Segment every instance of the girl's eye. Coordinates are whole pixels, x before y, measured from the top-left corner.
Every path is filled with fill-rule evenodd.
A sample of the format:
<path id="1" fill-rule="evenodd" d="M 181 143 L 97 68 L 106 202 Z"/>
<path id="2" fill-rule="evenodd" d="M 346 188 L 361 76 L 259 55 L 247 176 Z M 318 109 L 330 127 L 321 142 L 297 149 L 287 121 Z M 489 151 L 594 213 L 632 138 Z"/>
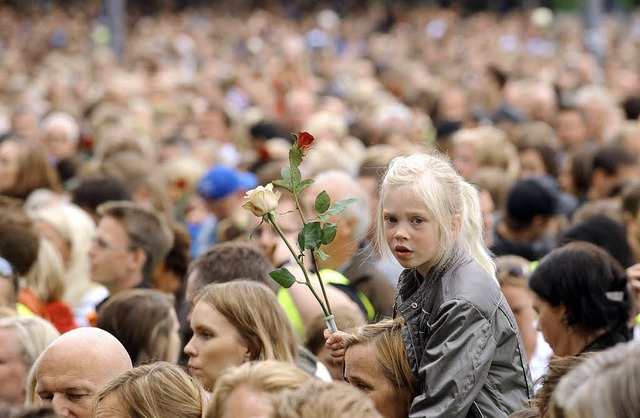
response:
<path id="1" fill-rule="evenodd" d="M 357 389 L 362 390 L 360 391 L 365 391 L 365 392 L 370 390 L 370 387 L 366 385 L 365 384 L 360 382 L 360 383 L 357 384 Z"/>
<path id="2" fill-rule="evenodd" d="M 394 217 L 389 216 L 385 216 L 384 218 L 385 222 L 394 223 L 396 222 L 396 218 Z"/>
<path id="3" fill-rule="evenodd" d="M 202 331 L 201 330 L 200 335 L 203 339 L 208 339 L 213 338 L 213 334 L 207 331 Z"/>
<path id="4" fill-rule="evenodd" d="M 414 223 L 419 224 L 420 224 L 424 222 L 424 219 L 420 218 L 415 218 L 413 219 Z"/>

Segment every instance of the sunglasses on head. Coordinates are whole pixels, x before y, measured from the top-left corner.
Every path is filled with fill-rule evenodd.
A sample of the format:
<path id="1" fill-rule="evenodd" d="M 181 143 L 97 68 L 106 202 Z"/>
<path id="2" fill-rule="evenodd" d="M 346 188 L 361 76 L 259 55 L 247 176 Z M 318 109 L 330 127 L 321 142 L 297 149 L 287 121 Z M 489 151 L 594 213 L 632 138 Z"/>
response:
<path id="1" fill-rule="evenodd" d="M 511 276 L 520 277 L 524 277 L 528 278 L 531 273 L 531 271 L 528 265 L 524 265 L 510 264 L 512 265 L 501 266 L 499 269 L 499 273 Z"/>

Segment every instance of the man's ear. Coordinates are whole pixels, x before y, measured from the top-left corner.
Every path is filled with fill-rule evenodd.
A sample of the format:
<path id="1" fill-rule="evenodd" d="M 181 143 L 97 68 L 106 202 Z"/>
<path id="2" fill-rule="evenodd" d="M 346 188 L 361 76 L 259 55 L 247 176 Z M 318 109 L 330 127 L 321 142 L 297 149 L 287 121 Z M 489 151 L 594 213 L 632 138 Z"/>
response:
<path id="1" fill-rule="evenodd" d="M 133 263 L 136 268 L 144 268 L 144 266 L 147 260 L 147 255 L 145 251 L 141 248 L 135 248 L 135 249 L 131 251 L 131 258 Z"/>
<path id="2" fill-rule="evenodd" d="M 451 220 L 451 234 L 454 239 L 455 239 L 460 232 L 461 231 L 462 223 L 461 216 L 459 215 L 454 215 Z"/>

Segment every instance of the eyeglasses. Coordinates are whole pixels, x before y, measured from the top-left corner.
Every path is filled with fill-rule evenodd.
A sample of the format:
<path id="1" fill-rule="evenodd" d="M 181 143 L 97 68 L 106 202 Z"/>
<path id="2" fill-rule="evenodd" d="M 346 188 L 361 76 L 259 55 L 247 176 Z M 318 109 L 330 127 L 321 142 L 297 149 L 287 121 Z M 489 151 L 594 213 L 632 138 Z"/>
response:
<path id="1" fill-rule="evenodd" d="M 93 239 L 93 243 L 99 247 L 103 249 L 109 249 L 116 250 L 121 249 L 129 251 L 131 251 L 135 249 L 135 247 L 130 245 L 125 245 L 113 243 L 104 240 L 103 238 L 99 237 L 94 237 Z"/>

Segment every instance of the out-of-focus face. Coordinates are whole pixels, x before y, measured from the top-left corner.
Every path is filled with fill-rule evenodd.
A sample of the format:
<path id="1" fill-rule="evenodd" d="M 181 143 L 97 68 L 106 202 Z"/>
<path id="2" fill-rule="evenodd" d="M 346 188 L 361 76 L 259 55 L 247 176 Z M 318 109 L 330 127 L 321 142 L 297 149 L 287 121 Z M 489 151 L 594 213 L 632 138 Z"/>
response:
<path id="1" fill-rule="evenodd" d="M 259 246 L 265 255 L 275 266 L 279 266 L 290 259 L 291 255 L 288 249 L 279 235 L 272 225 L 262 222 L 258 228 L 252 234 L 251 241 Z M 289 199 L 279 201 L 277 212 L 284 214 L 278 217 L 278 224 L 280 228 L 290 242 L 297 242 L 297 235 L 301 228 L 301 224 L 299 216 L 295 210 L 295 203 Z M 252 217 L 256 222 L 260 218 Z"/>
<path id="2" fill-rule="evenodd" d="M 466 179 L 471 178 L 476 171 L 481 167 L 475 150 L 470 144 L 459 144 L 454 147 L 453 154 L 453 163 L 455 168 L 462 177 Z"/>
<path id="3" fill-rule="evenodd" d="M 52 226 L 48 223 L 43 221 L 38 221 L 37 225 L 42 236 L 50 241 L 54 245 L 61 257 L 66 266 L 68 265 L 71 255 L 71 243 L 64 239 L 60 233 Z"/>
<path id="4" fill-rule="evenodd" d="M 520 162 L 520 178 L 523 179 L 541 175 L 548 175 L 547 171 L 540 153 L 532 149 L 525 149 L 527 150 L 520 151 L 518 155 Z"/>
<path id="5" fill-rule="evenodd" d="M 383 225 L 386 241 L 389 248 L 403 268 L 416 268 L 424 277 L 435 263 L 438 255 L 440 246 L 438 228 L 436 223 L 428 209 L 415 195 L 413 191 L 407 186 L 390 189 L 383 197 Z"/>
<path id="6" fill-rule="evenodd" d="M 119 282 L 127 278 L 134 267 L 132 256 L 131 244 L 127 233 L 123 225 L 113 217 L 105 216 L 99 222 L 95 238 L 89 250 L 89 255 L 91 262 L 92 281 L 93 280 L 104 285 L 111 291 L 117 288 Z"/>
<path id="7" fill-rule="evenodd" d="M 236 192 L 224 197 L 214 200 L 206 201 L 207 210 L 215 216 L 219 220 L 225 219 L 231 216 L 235 212 L 239 210 L 237 209 L 241 206 L 240 202 L 244 203 L 243 198 L 239 192 Z"/>
<path id="8" fill-rule="evenodd" d="M 528 358 L 531 358 L 535 349 L 537 337 L 537 332 L 535 323 L 536 317 L 536 312 L 533 307 L 533 294 L 528 288 L 510 285 L 502 286 L 502 292 L 514 315 L 523 341 Z"/>
<path id="9" fill-rule="evenodd" d="M 577 147 L 583 144 L 587 139 L 587 130 L 585 122 L 579 111 L 575 110 L 572 110 L 559 113 L 556 119 L 555 127 L 557 135 L 564 149 Z"/>
<path id="10" fill-rule="evenodd" d="M 483 239 L 484 243 L 487 248 L 491 248 L 493 245 L 493 231 L 495 222 L 494 215 L 495 205 L 490 193 L 486 191 L 482 191 L 479 195 L 480 205 L 482 213 L 483 225 Z"/>
<path id="11" fill-rule="evenodd" d="M 545 300 L 540 297 L 535 293 L 533 305 L 534 309 L 538 314 L 538 323 L 537 327 L 542 333 L 545 340 L 552 349 L 555 355 L 560 356 L 573 355 L 577 353 L 568 348 L 568 340 L 564 322 L 566 314 L 566 309 L 562 306 L 553 307 Z"/>
<path id="12" fill-rule="evenodd" d="M 25 398 L 25 390 L 28 370 L 22 359 L 23 350 L 18 336 L 13 328 L 0 328 L 0 401 L 6 402 L 13 405 L 22 405 Z"/>
<path id="13" fill-rule="evenodd" d="M 96 405 L 95 418 L 120 418 L 128 416 L 127 412 L 125 411 L 116 395 L 112 393 L 104 398 Z"/>
<path id="14" fill-rule="evenodd" d="M 273 408 L 269 402 L 262 393 L 252 388 L 243 385 L 233 390 L 228 396 L 226 406 L 222 414 L 221 418 L 234 418 L 238 417 L 251 418 L 268 418 Z"/>
<path id="15" fill-rule="evenodd" d="M 50 155 L 58 159 L 62 159 L 74 156 L 76 152 L 76 142 L 69 138 L 65 128 L 61 126 L 52 126 L 48 132 L 44 136 L 43 141 Z"/>
<path id="16" fill-rule="evenodd" d="M 227 367 L 238 366 L 245 362 L 250 361 L 251 357 L 247 343 L 233 324 L 217 310 L 205 302 L 199 301 L 196 305 L 191 315 L 191 328 L 194 334 L 189 343 L 185 346 L 184 351 L 190 358 L 188 362 L 189 371 L 207 390 L 211 390 L 217 379 Z"/>
<path id="17" fill-rule="evenodd" d="M 352 346 L 347 349 L 344 357 L 345 365 L 345 379 L 349 384 L 365 393 L 373 402 L 376 408 L 384 418 L 399 418 L 407 416 L 408 406 L 401 405 L 400 399 L 402 399 L 399 389 L 395 388 L 389 380 L 384 375 L 376 360 L 376 354 L 374 346 L 370 343 L 366 344 L 357 344 Z"/>
<path id="18" fill-rule="evenodd" d="M 0 192 L 7 191 L 14 187 L 18 179 L 20 152 L 19 145 L 13 141 L 5 141 L 0 144 Z"/>

